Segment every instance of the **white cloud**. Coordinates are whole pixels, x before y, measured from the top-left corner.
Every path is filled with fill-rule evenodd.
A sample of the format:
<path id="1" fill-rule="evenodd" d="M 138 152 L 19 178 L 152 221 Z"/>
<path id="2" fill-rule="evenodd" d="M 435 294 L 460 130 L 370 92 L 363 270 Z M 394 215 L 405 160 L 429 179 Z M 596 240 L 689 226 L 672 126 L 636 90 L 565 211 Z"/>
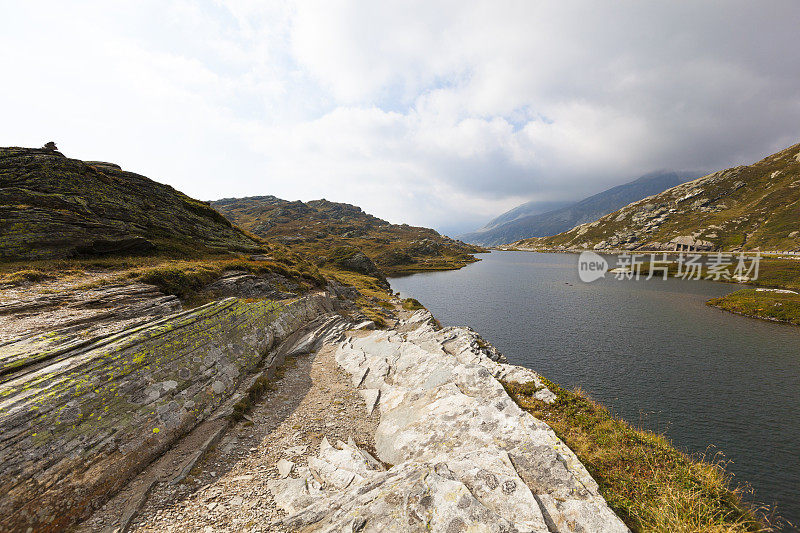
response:
<path id="1" fill-rule="evenodd" d="M 201 198 L 263 194 L 306 200 L 322 197 L 354 203 L 383 218 L 450 229 L 468 229 L 528 198 L 559 199 L 588 195 L 657 168 L 714 169 L 750 161 L 797 141 L 800 112 L 800 55 L 793 53 L 800 10 L 792 0 L 772 2 L 769 9 L 745 1 L 676 3 L 516 2 L 385 2 L 137 1 L 60 3 L 8 3 L 0 20 L 0 61 L 8 81 L 0 85 L 0 144 L 38 145 L 53 138 L 69 156 L 112 160 Z"/>

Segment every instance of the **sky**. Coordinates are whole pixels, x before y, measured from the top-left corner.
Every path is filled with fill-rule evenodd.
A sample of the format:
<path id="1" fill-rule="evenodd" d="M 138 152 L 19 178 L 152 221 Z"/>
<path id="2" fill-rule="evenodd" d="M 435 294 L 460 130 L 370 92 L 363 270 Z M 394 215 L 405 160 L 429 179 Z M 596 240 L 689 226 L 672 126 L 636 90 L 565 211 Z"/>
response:
<path id="1" fill-rule="evenodd" d="M 800 4 L 797 0 L 540 1 L 262 1 L 109 0 L 64 2 L 0 0 L 0 146 L 40 146 L 53 139 L 68 158 L 111 161 L 203 200 L 269 194 L 291 200 L 325 199 L 350 203 L 391 222 L 428 226 L 452 235 L 471 230 L 522 202 L 579 199 L 655 170 L 711 171 L 751 162 L 800 141 Z"/>

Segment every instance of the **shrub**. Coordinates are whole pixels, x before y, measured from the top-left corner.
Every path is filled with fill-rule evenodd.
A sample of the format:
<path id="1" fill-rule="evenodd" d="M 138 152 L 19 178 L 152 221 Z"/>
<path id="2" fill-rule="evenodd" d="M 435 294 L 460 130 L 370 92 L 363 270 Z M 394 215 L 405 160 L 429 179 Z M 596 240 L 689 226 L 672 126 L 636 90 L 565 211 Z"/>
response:
<path id="1" fill-rule="evenodd" d="M 426 308 L 417 300 L 413 298 L 407 298 L 403 300 L 402 305 L 403 309 L 410 311 L 414 311 Z"/>

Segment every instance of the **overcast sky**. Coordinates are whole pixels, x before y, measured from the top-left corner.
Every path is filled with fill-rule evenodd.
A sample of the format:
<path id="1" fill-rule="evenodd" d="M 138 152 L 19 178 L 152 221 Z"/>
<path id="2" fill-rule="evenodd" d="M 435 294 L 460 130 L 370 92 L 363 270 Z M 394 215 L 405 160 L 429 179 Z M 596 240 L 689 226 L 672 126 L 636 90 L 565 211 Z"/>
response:
<path id="1" fill-rule="evenodd" d="M 158 0 L 49 2 L 0 0 L 0 145 L 39 146 L 52 139 L 68 157 L 112 161 L 202 199 L 269 194 L 292 200 L 326 199 L 353 203 L 389 221 L 431 226 L 451 234 L 472 229 L 523 201 L 577 199 L 658 169 L 713 170 L 749 162 L 800 141 L 800 1 L 558 1 L 480 2 L 405 1 L 199 2 Z"/>

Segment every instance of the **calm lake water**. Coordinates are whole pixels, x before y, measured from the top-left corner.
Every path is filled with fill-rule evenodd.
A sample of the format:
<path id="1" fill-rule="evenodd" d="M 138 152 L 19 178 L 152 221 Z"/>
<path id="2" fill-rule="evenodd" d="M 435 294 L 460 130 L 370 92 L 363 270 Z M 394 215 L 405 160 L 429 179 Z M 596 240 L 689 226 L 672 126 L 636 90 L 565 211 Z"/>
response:
<path id="1" fill-rule="evenodd" d="M 732 285 L 703 281 L 666 280 L 616 281 L 610 276 L 587 285 L 577 279 L 577 255 L 516 252 L 496 252 L 481 255 L 482 261 L 457 271 L 420 274 L 389 280 L 394 290 L 418 299 L 445 325 L 469 325 L 506 355 L 510 362 L 531 368 L 565 387 L 579 386 L 628 421 L 665 434 L 680 448 L 690 452 L 723 452 L 738 483 L 750 483 L 759 502 L 777 504 L 779 515 L 800 525 L 800 327 L 772 323 L 730 314 L 705 305 L 706 300 L 736 290 Z"/>

